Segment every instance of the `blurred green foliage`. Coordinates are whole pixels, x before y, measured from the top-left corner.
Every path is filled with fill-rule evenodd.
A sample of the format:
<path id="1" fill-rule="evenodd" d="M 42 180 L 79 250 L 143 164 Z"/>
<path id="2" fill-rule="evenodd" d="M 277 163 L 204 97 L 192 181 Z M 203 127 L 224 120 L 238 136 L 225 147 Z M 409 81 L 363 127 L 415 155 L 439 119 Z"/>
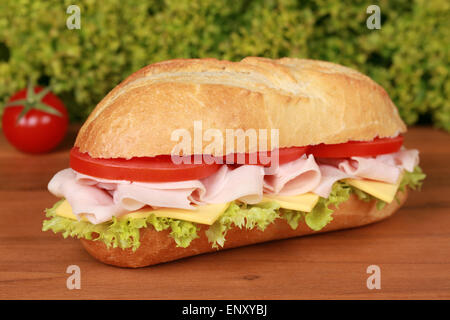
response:
<path id="1" fill-rule="evenodd" d="M 1 0 L 0 5 L 0 101 L 4 102 L 11 94 L 26 86 L 28 77 L 45 86 L 49 81 L 67 106 L 73 121 L 83 120 L 107 92 L 131 73 L 150 63 L 173 58 L 208 57 L 237 60 L 250 55 L 274 58 L 286 56 L 327 60 L 353 67 L 370 76 L 385 88 L 398 107 L 405 122 L 412 124 L 423 118 L 450 132 L 450 84 L 449 80 L 450 2 L 445 0 L 349 1 L 321 0 L 312 1 L 276 0 L 165 0 L 115 0 L 103 1 L 85 0 L 73 1 Z M 366 7 L 377 3 L 381 9 L 381 30 L 366 29 Z M 81 10 L 81 30 L 70 30 L 66 28 L 67 6 L 77 4 Z"/>

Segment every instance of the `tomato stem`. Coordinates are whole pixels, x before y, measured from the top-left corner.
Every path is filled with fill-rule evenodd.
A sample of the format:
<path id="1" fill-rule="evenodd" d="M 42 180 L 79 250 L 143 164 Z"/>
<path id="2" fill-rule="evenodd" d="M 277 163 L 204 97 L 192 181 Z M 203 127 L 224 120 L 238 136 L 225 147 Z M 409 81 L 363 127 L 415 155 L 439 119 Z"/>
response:
<path id="1" fill-rule="evenodd" d="M 17 123 L 24 116 L 32 109 L 40 110 L 40 111 L 48 113 L 59 117 L 63 117 L 62 113 L 55 109 L 50 106 L 41 100 L 51 91 L 51 85 L 44 88 L 38 93 L 35 92 L 34 87 L 30 80 L 27 87 L 26 98 L 8 102 L 5 106 L 5 108 L 15 106 L 22 106 L 24 107 L 17 119 Z"/>

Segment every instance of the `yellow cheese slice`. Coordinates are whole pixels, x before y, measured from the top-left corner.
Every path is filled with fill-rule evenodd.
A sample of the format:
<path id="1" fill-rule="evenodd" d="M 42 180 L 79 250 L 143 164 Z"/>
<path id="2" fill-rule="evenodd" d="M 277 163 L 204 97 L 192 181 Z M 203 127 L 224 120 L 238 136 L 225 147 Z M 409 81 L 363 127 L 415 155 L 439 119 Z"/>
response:
<path id="1" fill-rule="evenodd" d="M 77 216 L 74 213 L 73 215 L 72 209 L 68 201 L 66 200 L 65 200 L 59 204 L 55 211 L 55 215 L 74 220 L 78 220 Z M 88 221 L 86 217 L 82 217 L 82 219 L 80 220 L 87 221 Z"/>
<path id="2" fill-rule="evenodd" d="M 177 209 L 175 208 L 143 209 L 124 215 L 123 218 L 141 218 L 146 217 L 153 214 L 157 217 L 165 217 L 182 220 L 203 224 L 212 225 L 225 211 L 228 207 L 230 203 L 226 203 L 222 204 L 212 204 L 195 206 L 195 210 Z"/>
<path id="3" fill-rule="evenodd" d="M 124 219 L 129 218 L 134 219 L 147 217 L 153 213 L 156 217 L 164 217 L 183 220 L 203 224 L 211 225 L 217 220 L 219 216 L 223 214 L 230 204 L 228 203 L 223 204 L 212 204 L 197 206 L 192 210 L 169 208 L 164 208 L 154 209 L 146 208 L 135 211 L 122 216 L 118 219 Z M 67 200 L 64 200 L 56 209 L 56 215 L 74 220 L 77 220 L 77 216 L 73 214 L 72 209 Z M 85 217 L 81 219 L 87 221 Z"/>
<path id="4" fill-rule="evenodd" d="M 393 184 L 371 180 L 345 179 L 344 181 L 350 185 L 355 187 L 379 199 L 388 203 L 391 203 L 394 199 L 401 181 L 403 177 L 403 173 L 399 178 L 397 182 Z"/>
<path id="5" fill-rule="evenodd" d="M 307 212 L 311 212 L 319 200 L 319 196 L 315 194 L 311 193 L 300 194 L 302 195 L 289 196 L 285 196 L 265 194 L 263 198 L 263 202 L 271 201 L 275 201 L 280 204 L 281 208 L 289 209 L 299 211 Z"/>

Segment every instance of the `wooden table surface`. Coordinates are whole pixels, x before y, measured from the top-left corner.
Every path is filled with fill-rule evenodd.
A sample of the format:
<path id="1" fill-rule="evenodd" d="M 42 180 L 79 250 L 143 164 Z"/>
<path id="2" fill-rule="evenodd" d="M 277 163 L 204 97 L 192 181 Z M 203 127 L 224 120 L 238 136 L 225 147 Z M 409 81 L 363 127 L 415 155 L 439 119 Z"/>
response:
<path id="1" fill-rule="evenodd" d="M 99 263 L 85 252 L 78 240 L 63 238 L 50 232 L 42 232 L 43 209 L 52 206 L 57 199 L 48 192 L 46 187 L 53 174 L 68 166 L 68 151 L 73 144 L 76 128 L 72 127 L 64 144 L 56 151 L 49 154 L 36 156 L 23 154 L 13 149 L 0 133 L 0 299 L 355 299 L 436 299 L 450 299 L 450 134 L 430 128 L 411 128 L 405 138 L 407 147 L 421 150 L 421 165 L 428 176 L 421 192 L 413 192 L 404 207 L 391 218 L 369 226 L 319 235 L 279 241 L 193 257 L 178 261 L 141 269 L 122 269 Z M 69 265 L 78 265 L 81 270 L 81 290 L 68 290 L 66 286 L 67 275 L 66 270 Z M 381 290 L 369 290 L 365 283 L 370 275 L 365 272 L 369 265 L 378 265 L 381 270 Z"/>

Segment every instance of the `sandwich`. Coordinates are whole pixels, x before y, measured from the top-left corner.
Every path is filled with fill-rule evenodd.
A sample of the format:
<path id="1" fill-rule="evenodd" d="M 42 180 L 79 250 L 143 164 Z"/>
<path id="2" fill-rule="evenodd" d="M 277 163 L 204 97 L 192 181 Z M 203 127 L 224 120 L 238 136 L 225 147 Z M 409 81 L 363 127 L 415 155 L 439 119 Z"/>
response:
<path id="1" fill-rule="evenodd" d="M 395 106 L 384 89 L 366 76 L 352 69 L 329 62 L 289 58 L 275 60 L 249 56 L 238 63 L 213 59 L 177 59 L 152 64 L 134 73 L 112 90 L 95 108 L 80 129 L 70 155 L 70 167 L 55 174 L 48 185 L 49 191 L 61 200 L 47 210 L 42 229 L 79 239 L 88 253 L 103 263 L 123 267 L 143 267 L 210 252 L 275 240 L 366 225 L 389 217 L 403 205 L 410 190 L 419 188 L 425 176 L 419 166 L 419 151 L 402 145 L 406 128 Z"/>

